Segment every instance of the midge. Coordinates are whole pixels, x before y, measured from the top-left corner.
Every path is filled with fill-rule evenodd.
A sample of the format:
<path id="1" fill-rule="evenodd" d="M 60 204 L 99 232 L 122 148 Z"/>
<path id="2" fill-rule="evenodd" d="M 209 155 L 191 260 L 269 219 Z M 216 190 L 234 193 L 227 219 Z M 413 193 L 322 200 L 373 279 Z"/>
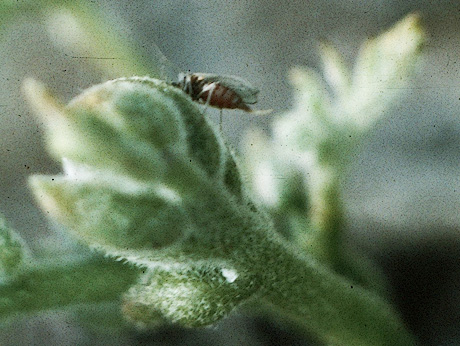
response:
<path id="1" fill-rule="evenodd" d="M 178 81 L 171 84 L 181 89 L 191 97 L 195 101 L 220 109 L 220 128 L 222 125 L 222 109 L 237 109 L 256 114 L 266 114 L 271 112 L 271 110 L 257 111 L 251 109 L 249 105 L 257 103 L 257 97 L 259 90 L 250 85 L 247 81 L 235 76 L 221 75 L 206 73 L 179 73 Z"/>
<path id="2" fill-rule="evenodd" d="M 250 85 L 247 81 L 235 76 L 222 75 L 207 73 L 173 73 L 179 71 L 165 56 L 157 45 L 153 44 L 151 48 L 155 57 L 157 69 L 156 74 L 159 78 L 180 89 L 190 96 L 192 100 L 205 104 L 205 107 L 210 106 L 220 109 L 220 128 L 222 125 L 222 109 L 238 109 L 258 115 L 269 114 L 272 110 L 252 110 L 249 105 L 257 103 L 257 96 L 260 90 Z M 176 75 L 180 76 L 175 80 Z"/>
<path id="3" fill-rule="evenodd" d="M 206 73 L 180 73 L 177 81 L 171 84 L 181 89 L 186 93 L 189 94 L 192 100 L 204 103 L 210 106 L 221 109 L 239 109 L 248 112 L 252 112 L 252 109 L 247 105 L 256 103 L 259 91 L 244 80 L 235 76 L 229 76 Z"/>

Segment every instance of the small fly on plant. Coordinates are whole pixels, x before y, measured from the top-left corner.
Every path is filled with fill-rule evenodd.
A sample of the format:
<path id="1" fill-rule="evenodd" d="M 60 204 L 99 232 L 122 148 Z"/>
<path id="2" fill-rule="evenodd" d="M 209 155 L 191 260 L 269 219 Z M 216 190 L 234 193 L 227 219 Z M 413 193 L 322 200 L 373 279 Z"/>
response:
<path id="1" fill-rule="evenodd" d="M 222 109 L 237 109 L 256 114 L 265 114 L 272 111 L 254 111 L 248 106 L 256 103 L 259 91 L 244 80 L 235 76 L 221 75 L 206 73 L 180 73 L 178 81 L 170 84 L 181 89 L 191 97 L 195 101 L 220 109 L 220 127 L 222 130 Z"/>
<path id="2" fill-rule="evenodd" d="M 157 62 L 161 65 L 159 71 L 160 76 L 170 82 L 170 84 L 180 89 L 190 96 L 192 100 L 206 105 L 203 114 L 208 106 L 214 107 L 220 109 L 220 128 L 222 132 L 222 109 L 236 109 L 258 115 L 269 114 L 272 110 L 252 110 L 249 105 L 257 103 L 257 97 L 259 90 L 241 78 L 234 76 L 213 74 L 209 73 L 179 73 L 177 81 L 171 82 L 171 71 L 175 70 L 170 61 L 166 58 L 158 47 L 154 47 L 155 54 L 157 55 Z"/>
<path id="3" fill-rule="evenodd" d="M 219 109 L 239 109 L 248 112 L 252 111 L 248 105 L 256 103 L 259 90 L 251 86 L 249 83 L 238 77 L 204 73 L 180 73 L 178 82 L 173 82 L 172 85 L 181 89 L 186 93 L 194 100 Z"/>

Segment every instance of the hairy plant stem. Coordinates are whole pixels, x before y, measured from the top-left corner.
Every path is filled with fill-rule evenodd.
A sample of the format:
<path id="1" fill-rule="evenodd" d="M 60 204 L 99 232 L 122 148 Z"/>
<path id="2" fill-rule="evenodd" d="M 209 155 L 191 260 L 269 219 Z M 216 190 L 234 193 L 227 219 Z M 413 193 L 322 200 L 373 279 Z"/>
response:
<path id="1" fill-rule="evenodd" d="M 411 345 L 416 343 L 413 338 L 406 330 L 392 307 L 377 295 L 326 269 L 319 263 L 312 259 L 289 250 L 283 243 L 273 243 L 266 247 L 272 259 L 265 267 L 263 299 L 276 308 L 284 315 L 293 319 L 306 328 L 323 337 L 323 341 L 328 344 L 347 345 Z"/>
<path id="2" fill-rule="evenodd" d="M 199 228 L 207 231 L 199 243 L 209 242 L 209 248 L 217 252 L 220 256 L 233 262 L 236 268 L 252 273 L 255 287 L 259 287 L 259 296 L 265 302 L 276 307 L 287 316 L 301 323 L 304 328 L 324 337 L 323 341 L 334 344 L 363 345 L 409 345 L 414 344 L 413 338 L 405 329 L 397 314 L 390 305 L 379 296 L 369 291 L 328 269 L 319 261 L 295 249 L 275 232 L 272 225 L 255 213 L 253 217 L 239 217 L 239 207 L 224 196 L 214 193 L 213 183 L 200 181 L 200 189 L 193 192 L 201 195 L 199 202 L 186 206 Z M 222 219 L 222 223 L 215 222 Z"/>

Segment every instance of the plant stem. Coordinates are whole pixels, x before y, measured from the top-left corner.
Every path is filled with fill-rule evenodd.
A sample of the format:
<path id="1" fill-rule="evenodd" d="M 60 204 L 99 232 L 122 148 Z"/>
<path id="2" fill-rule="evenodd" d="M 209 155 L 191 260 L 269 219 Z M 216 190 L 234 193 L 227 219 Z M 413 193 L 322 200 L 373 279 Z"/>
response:
<path id="1" fill-rule="evenodd" d="M 262 298 L 271 305 L 276 307 L 282 314 L 295 320 L 321 338 L 326 344 L 341 345 L 415 345 L 412 335 L 408 332 L 392 307 L 377 295 L 326 269 L 314 260 L 291 251 L 281 244 L 273 243 L 267 248 L 272 259 L 269 263 L 265 263 L 264 287 L 265 293 Z"/>
<path id="2" fill-rule="evenodd" d="M 186 207 L 198 228 L 207 230 L 200 239 L 202 245 L 207 241 L 210 248 L 214 248 L 221 258 L 229 259 L 241 270 L 252 273 L 254 285 L 260 287 L 259 293 L 263 303 L 269 303 L 296 321 L 300 321 L 305 328 L 329 344 L 352 345 L 411 345 L 415 343 L 411 335 L 405 328 L 394 309 L 378 295 L 341 276 L 309 255 L 305 255 L 294 249 L 274 231 L 271 224 L 256 216 L 236 217 L 238 208 L 222 195 L 214 193 L 210 182 L 201 182 L 199 191 L 194 192 L 201 195 L 200 203 L 194 203 Z"/>
<path id="3" fill-rule="evenodd" d="M 321 177 L 314 177 L 318 182 L 311 187 L 311 223 L 314 230 L 313 239 L 310 241 L 311 247 L 306 249 L 308 253 L 314 252 L 315 258 L 319 259 L 322 263 L 328 264 L 333 268 L 340 264 L 342 259 L 342 252 L 339 247 L 341 239 L 340 237 L 343 224 L 343 209 L 340 197 L 339 179 L 337 175 L 332 173 L 334 169 L 326 169 L 321 167 L 317 173 Z"/>

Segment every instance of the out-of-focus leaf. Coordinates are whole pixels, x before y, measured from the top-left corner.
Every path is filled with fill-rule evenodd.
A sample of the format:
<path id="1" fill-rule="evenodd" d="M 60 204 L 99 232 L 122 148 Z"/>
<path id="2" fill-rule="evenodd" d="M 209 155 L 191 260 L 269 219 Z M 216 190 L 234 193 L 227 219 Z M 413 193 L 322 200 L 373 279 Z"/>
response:
<path id="1" fill-rule="evenodd" d="M 29 251 L 21 237 L 14 231 L 6 226 L 5 222 L 0 216 L 0 283 L 13 277 L 24 264 L 24 260 L 28 255 Z"/>

